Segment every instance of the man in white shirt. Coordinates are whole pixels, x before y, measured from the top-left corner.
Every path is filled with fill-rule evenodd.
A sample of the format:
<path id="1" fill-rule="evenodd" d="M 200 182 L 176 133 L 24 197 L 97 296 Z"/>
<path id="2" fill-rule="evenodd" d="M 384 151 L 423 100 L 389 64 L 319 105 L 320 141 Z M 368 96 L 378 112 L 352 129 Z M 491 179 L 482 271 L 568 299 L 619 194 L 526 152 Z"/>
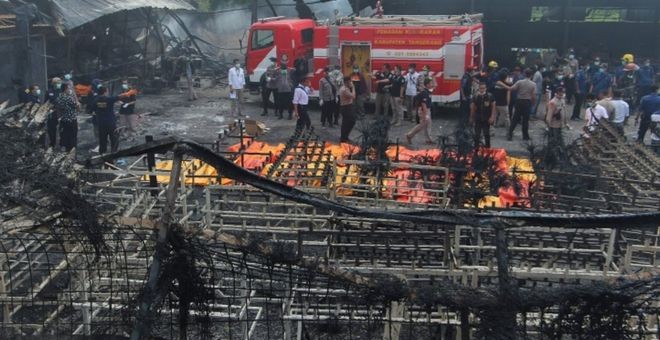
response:
<path id="1" fill-rule="evenodd" d="M 303 128 L 310 129 L 311 127 L 311 120 L 308 114 L 308 110 L 310 87 L 310 79 L 313 75 L 307 75 L 301 80 L 300 84 L 296 87 L 294 91 L 293 104 L 294 109 L 293 112 L 297 120 L 296 126 L 296 130 L 302 130 Z"/>
<path id="2" fill-rule="evenodd" d="M 410 64 L 409 67 L 408 72 L 405 77 L 406 85 L 405 93 L 406 111 L 406 115 L 403 119 L 410 119 L 411 121 L 415 120 L 415 114 L 413 106 L 414 99 L 417 94 L 418 82 L 420 74 L 416 70 L 416 64 Z"/>
<path id="3" fill-rule="evenodd" d="M 532 80 L 535 83 L 536 87 L 536 100 L 533 108 L 531 114 L 534 116 L 536 116 L 538 112 L 538 108 L 542 100 L 542 97 L 544 93 L 543 88 L 543 76 L 540 67 L 537 67 L 533 75 Z"/>
<path id="4" fill-rule="evenodd" d="M 586 99 L 587 101 L 587 107 L 585 111 L 585 124 L 584 128 L 586 133 L 585 137 L 588 137 L 588 133 L 595 131 L 597 126 L 599 125 L 600 120 L 605 119 L 605 120 L 609 119 L 607 111 L 604 107 L 598 104 L 596 100 L 596 96 L 592 94 L 589 94 Z"/>
<path id="5" fill-rule="evenodd" d="M 228 78 L 230 93 L 230 97 L 232 105 L 232 115 L 242 116 L 243 89 L 245 85 L 245 75 L 243 70 L 238 59 L 234 59 L 233 62 L 234 66 L 230 69 L 228 74 Z"/>
<path id="6" fill-rule="evenodd" d="M 613 98 L 610 103 L 614 109 L 614 114 L 611 118 L 613 124 L 619 133 L 623 136 L 625 135 L 624 130 L 624 123 L 627 118 L 630 114 L 629 104 L 622 99 L 622 90 L 615 90 Z"/>

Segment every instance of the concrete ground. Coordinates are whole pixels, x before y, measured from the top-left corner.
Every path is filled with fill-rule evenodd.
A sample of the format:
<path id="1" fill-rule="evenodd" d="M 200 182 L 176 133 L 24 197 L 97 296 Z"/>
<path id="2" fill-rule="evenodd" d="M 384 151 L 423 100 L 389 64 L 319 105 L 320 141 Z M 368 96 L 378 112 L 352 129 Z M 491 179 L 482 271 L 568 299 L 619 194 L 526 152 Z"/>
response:
<path id="1" fill-rule="evenodd" d="M 174 90 L 169 90 L 159 95 L 139 95 L 136 109 L 140 114 L 139 124 L 140 133 L 134 138 L 121 138 L 120 149 L 141 143 L 146 135 L 153 135 L 155 139 L 175 135 L 205 143 L 213 142 L 221 131 L 236 118 L 231 117 L 227 89 L 212 88 L 198 91 L 198 100 L 188 102 L 186 93 Z M 259 95 L 251 94 L 246 96 L 244 111 L 246 117 L 264 122 L 269 131 L 258 139 L 266 142 L 277 143 L 286 141 L 294 131 L 295 120 L 288 120 L 285 112 L 285 118 L 281 120 L 275 117 L 271 108 L 268 116 L 262 117 L 261 100 Z M 506 141 L 506 127 L 491 128 L 491 145 L 495 148 L 505 148 L 510 155 L 526 156 L 528 142 L 523 142 L 520 127 L 516 130 L 512 141 Z M 431 134 L 433 138 L 440 136 L 452 136 L 459 121 L 459 113 L 452 109 L 444 109 L 434 115 Z M 93 154 L 88 151 L 97 145 L 93 136 L 91 124 L 83 113 L 80 117 L 79 148 L 79 158 L 83 159 Z M 320 109 L 314 106 L 310 111 L 313 126 L 320 137 L 329 142 L 339 142 L 339 128 L 322 128 L 320 122 Z M 537 145 L 544 143 L 545 125 L 542 120 L 533 119 L 530 123 L 531 142 Z M 400 126 L 391 128 L 389 136 L 392 142 L 398 140 L 405 144 L 405 133 L 415 125 L 411 122 L 405 122 Z M 564 136 L 567 143 L 579 137 L 582 130 L 583 121 L 570 121 L 571 130 L 566 131 Z M 374 122 L 374 115 L 368 113 L 364 120 L 358 122 L 349 139 L 355 141 L 360 141 L 360 128 Z M 421 134 L 414 138 L 411 149 L 428 148 Z M 629 140 L 634 140 L 637 128 L 630 123 L 625 130 Z"/>

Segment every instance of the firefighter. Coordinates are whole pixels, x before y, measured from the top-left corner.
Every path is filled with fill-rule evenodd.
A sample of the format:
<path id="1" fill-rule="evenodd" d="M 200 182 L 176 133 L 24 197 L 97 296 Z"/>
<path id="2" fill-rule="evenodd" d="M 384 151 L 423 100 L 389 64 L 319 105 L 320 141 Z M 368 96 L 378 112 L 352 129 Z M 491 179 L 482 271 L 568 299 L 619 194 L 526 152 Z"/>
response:
<path id="1" fill-rule="evenodd" d="M 263 113 L 260 115 L 265 117 L 268 113 L 268 108 L 270 104 L 270 99 L 272 93 L 275 99 L 277 95 L 277 89 L 275 81 L 275 73 L 277 69 L 277 63 L 276 65 L 277 58 L 271 57 L 270 59 L 271 63 L 260 79 L 260 86 L 261 92 Z"/>
<path id="2" fill-rule="evenodd" d="M 496 104 L 492 94 L 487 91 L 487 84 L 483 82 L 479 84 L 479 90 L 472 100 L 471 104 L 470 121 L 474 129 L 474 133 L 475 151 L 481 143 L 481 137 L 483 133 L 485 143 L 483 144 L 486 148 L 490 148 L 490 126 L 494 124 L 496 117 Z"/>
<path id="3" fill-rule="evenodd" d="M 629 64 L 634 62 L 634 57 L 633 55 L 628 53 L 623 55 L 620 61 L 620 65 L 617 66 L 615 70 L 615 84 L 617 88 L 621 88 L 622 84 L 623 78 L 626 74 L 626 66 Z"/>
<path id="4" fill-rule="evenodd" d="M 491 61 L 488 63 L 487 74 L 487 78 L 486 80 L 487 84 L 487 88 L 489 92 L 493 92 L 492 91 L 498 79 L 498 70 L 499 66 L 497 62 L 495 61 Z"/>

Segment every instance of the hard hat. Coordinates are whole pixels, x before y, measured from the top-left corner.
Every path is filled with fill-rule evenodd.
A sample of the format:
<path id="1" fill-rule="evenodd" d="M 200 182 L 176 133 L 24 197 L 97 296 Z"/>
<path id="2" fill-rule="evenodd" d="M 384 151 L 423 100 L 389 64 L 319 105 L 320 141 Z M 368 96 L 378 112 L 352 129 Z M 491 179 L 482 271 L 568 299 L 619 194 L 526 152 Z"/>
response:
<path id="1" fill-rule="evenodd" d="M 628 63 L 630 63 L 634 62 L 634 56 L 631 54 L 624 54 L 622 58 L 622 60 Z"/>
<path id="2" fill-rule="evenodd" d="M 498 67 L 498 63 L 495 61 L 490 61 L 488 64 L 488 66 L 492 68 L 496 68 Z"/>

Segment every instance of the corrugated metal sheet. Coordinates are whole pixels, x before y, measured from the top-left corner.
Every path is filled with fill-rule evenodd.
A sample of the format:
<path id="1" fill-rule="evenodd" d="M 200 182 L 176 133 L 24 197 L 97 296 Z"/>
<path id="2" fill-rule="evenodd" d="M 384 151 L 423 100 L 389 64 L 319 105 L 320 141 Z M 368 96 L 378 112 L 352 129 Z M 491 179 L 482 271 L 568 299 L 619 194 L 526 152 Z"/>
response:
<path id="1" fill-rule="evenodd" d="M 189 10 L 195 9 L 189 3 L 183 0 L 51 0 L 53 15 L 59 19 L 59 23 L 65 30 L 70 30 L 106 15 L 125 10 L 130 10 L 149 7 L 156 8 L 168 8 L 174 10 L 182 9 Z"/>

